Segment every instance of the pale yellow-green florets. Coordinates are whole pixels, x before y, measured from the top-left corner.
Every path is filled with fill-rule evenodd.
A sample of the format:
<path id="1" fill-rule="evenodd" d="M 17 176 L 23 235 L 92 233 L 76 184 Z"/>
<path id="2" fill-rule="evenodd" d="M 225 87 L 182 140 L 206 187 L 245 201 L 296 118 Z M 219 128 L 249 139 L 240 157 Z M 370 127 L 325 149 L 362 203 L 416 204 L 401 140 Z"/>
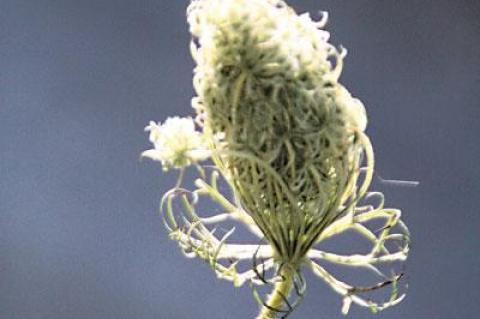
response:
<path id="1" fill-rule="evenodd" d="M 340 52 L 328 42 L 329 33 L 319 28 L 321 24 L 312 20 L 308 14 L 298 15 L 282 1 L 264 0 L 197 0 L 190 5 L 188 16 L 191 31 L 196 40 L 192 45 L 192 51 L 197 64 L 195 71 L 194 84 L 198 96 L 193 102 L 206 136 L 223 136 L 221 140 L 211 139 L 211 146 L 219 155 L 215 158 L 239 195 L 242 203 L 258 224 L 269 240 L 274 243 L 281 259 L 301 258 L 313 240 L 306 235 L 304 246 L 297 239 L 309 229 L 312 235 L 317 235 L 321 228 L 333 221 L 340 208 L 349 197 L 359 168 L 362 148 L 359 140 L 367 121 L 363 104 L 338 83 L 345 51 Z M 275 232 L 275 226 L 288 235 Z"/>

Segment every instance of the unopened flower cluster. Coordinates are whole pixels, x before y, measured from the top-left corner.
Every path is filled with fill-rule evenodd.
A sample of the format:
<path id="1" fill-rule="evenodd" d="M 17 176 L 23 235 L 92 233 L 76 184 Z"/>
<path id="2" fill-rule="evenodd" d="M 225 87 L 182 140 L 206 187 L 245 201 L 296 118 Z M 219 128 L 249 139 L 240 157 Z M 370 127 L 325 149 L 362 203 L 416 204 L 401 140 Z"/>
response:
<path id="1" fill-rule="evenodd" d="M 303 258 L 313 238 L 306 238 L 304 243 L 298 243 L 298 238 L 305 234 L 301 226 L 315 225 L 335 213 L 350 195 L 358 169 L 361 146 L 358 142 L 359 136 L 366 127 L 366 117 L 363 105 L 338 83 L 342 65 L 343 54 L 327 42 L 329 36 L 308 14 L 298 15 L 281 1 L 249 0 L 212 0 L 195 2 L 190 6 L 189 19 L 192 35 L 198 39 L 199 46 L 192 48 L 197 65 L 195 72 L 194 83 L 198 96 L 193 102 L 206 135 L 224 133 L 224 140 L 213 144 L 219 155 L 217 159 L 246 208 L 258 224 L 267 239 L 273 244 L 279 257 L 287 260 Z M 290 238 L 270 229 L 272 223 L 278 224 L 278 228 L 291 233 Z M 321 229 L 317 230 L 306 234 L 316 237 Z"/>
<path id="2" fill-rule="evenodd" d="M 404 295 L 397 295 L 397 282 L 401 275 L 387 276 L 380 270 L 380 266 L 405 260 L 408 253 L 408 230 L 400 219 L 400 211 L 383 207 L 383 194 L 369 191 L 374 165 L 372 145 L 365 133 L 367 118 L 362 102 L 350 94 L 339 82 L 346 50 L 338 49 L 329 43 L 329 33 L 322 29 L 326 21 L 326 13 L 320 21 L 314 21 L 308 13 L 299 15 L 282 0 L 193 0 L 188 8 L 187 15 L 192 36 L 191 51 L 196 64 L 193 82 L 197 96 L 191 100 L 196 113 L 195 124 L 192 118 L 169 118 L 164 124 L 151 122 L 147 127 L 154 149 L 143 152 L 144 156 L 160 161 L 165 169 L 175 168 L 181 171 L 177 185 L 165 194 L 162 200 L 162 208 L 171 238 L 177 241 L 187 256 L 201 258 L 208 261 L 219 277 L 240 285 L 247 281 L 256 285 L 273 285 L 273 292 L 266 299 L 254 292 L 262 307 L 258 318 L 286 317 L 300 301 L 305 287 L 302 269 L 309 268 L 342 296 L 344 314 L 353 303 L 378 311 L 398 303 Z M 342 255 L 323 251 L 316 248 L 326 239 L 343 233 L 348 230 L 355 232 L 372 243 L 370 251 L 364 254 Z M 336 278 L 321 266 L 320 261 L 368 269 L 381 277 L 382 281 L 369 287 L 354 287 Z M 237 244 L 229 242 L 234 229 L 219 236 L 216 225 L 231 219 L 246 227 L 257 239 L 250 244 Z M 391 298 L 382 303 L 376 303 L 360 295 L 388 285 L 393 286 Z M 182 188 L 183 171 L 193 163 L 198 175 L 194 190 Z M 198 203 L 206 196 L 224 210 L 221 214 L 213 215 L 200 211 Z M 377 233 L 369 229 L 367 223 L 377 219 L 385 221 L 384 227 Z M 231 188 L 232 198 L 217 186 L 222 178 Z M 239 264 L 252 261 L 250 270 L 238 271 Z M 387 250 L 386 242 L 395 242 L 396 251 Z M 367 198 L 379 198 L 377 205 L 366 203 Z M 174 201 L 180 201 L 184 211 L 176 211 Z M 206 159 L 212 165 L 201 165 Z"/>

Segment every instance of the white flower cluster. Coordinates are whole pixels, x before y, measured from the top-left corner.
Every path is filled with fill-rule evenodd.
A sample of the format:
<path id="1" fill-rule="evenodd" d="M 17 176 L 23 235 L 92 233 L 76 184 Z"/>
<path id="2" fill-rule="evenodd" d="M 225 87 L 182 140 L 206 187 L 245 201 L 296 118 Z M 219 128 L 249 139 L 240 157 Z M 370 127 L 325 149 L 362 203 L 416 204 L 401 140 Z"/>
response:
<path id="1" fill-rule="evenodd" d="M 229 35 L 228 42 L 235 43 L 235 36 L 239 38 L 243 36 L 242 32 L 252 32 L 247 29 L 249 25 L 262 26 L 262 34 L 255 34 L 256 38 L 251 39 L 252 43 L 257 42 L 267 50 L 272 47 L 271 55 L 287 56 L 294 72 L 300 68 L 299 62 L 307 61 L 311 63 L 317 61 L 325 61 L 328 53 L 334 48 L 328 43 L 329 35 L 327 31 L 318 29 L 325 21 L 313 22 L 308 13 L 298 16 L 282 1 L 260 0 L 196 0 L 191 4 L 188 17 L 191 33 L 200 39 L 200 44 L 206 51 L 211 46 L 218 46 L 218 38 L 224 36 L 221 31 L 226 31 L 233 26 L 238 30 L 237 35 Z M 266 61 L 269 57 L 263 57 Z"/>
<path id="2" fill-rule="evenodd" d="M 151 121 L 144 131 L 150 132 L 150 142 L 154 143 L 154 148 L 146 151 L 142 153 L 142 157 L 146 157 L 161 162 L 164 169 L 167 170 L 171 168 L 179 169 L 198 161 L 208 159 L 209 153 L 206 149 L 203 138 L 199 132 L 195 130 L 195 125 L 193 119 L 187 118 L 173 117 L 166 120 L 164 124 L 158 123 Z"/>
<path id="3" fill-rule="evenodd" d="M 228 95 L 229 85 L 242 71 L 247 73 L 257 81 L 246 85 L 261 88 L 272 87 L 276 95 L 280 88 L 287 85 L 296 86 L 301 95 L 296 98 L 307 99 L 301 104 L 315 104 L 314 108 L 327 104 L 325 93 L 329 91 L 342 91 L 333 93 L 334 104 L 339 103 L 346 107 L 341 108 L 343 120 L 347 126 L 361 131 L 365 129 L 367 120 L 365 111 L 360 101 L 352 97 L 345 88 L 338 83 L 346 50 L 338 51 L 329 41 L 330 33 L 322 29 L 329 16 L 325 13 L 320 21 L 313 21 L 308 12 L 298 15 L 282 1 L 276 0 L 194 0 L 189 8 L 188 19 L 191 34 L 198 40 L 197 44 L 192 43 L 192 54 L 197 63 L 195 72 L 194 85 L 202 103 L 206 103 L 214 114 L 225 110 L 222 104 L 232 104 L 232 99 L 222 100 L 221 94 Z M 253 88 L 244 93 L 258 94 Z M 211 119 L 213 127 L 217 124 L 215 117 Z M 331 89 L 325 89 L 322 85 L 329 85 Z M 216 105 L 223 109 L 217 110 Z M 317 102 L 311 102 L 312 97 Z"/>
<path id="4" fill-rule="evenodd" d="M 217 152 L 223 154 L 218 160 L 223 173 L 230 176 L 241 200 L 251 214 L 271 215 L 282 221 L 289 219 L 278 212 L 283 211 L 288 215 L 298 207 L 305 220 L 320 220 L 329 215 L 333 217 L 349 198 L 353 198 L 353 186 L 358 176 L 362 148 L 360 139 L 367 125 L 366 113 L 362 102 L 351 95 L 345 87 L 338 82 L 346 53 L 345 49 L 337 50 L 329 41 L 329 33 L 322 28 L 326 21 L 326 13 L 321 21 L 315 22 L 307 12 L 299 15 L 282 1 L 274 0 L 195 0 L 189 7 L 188 20 L 193 38 L 192 53 L 196 63 L 194 85 L 197 95 L 193 104 L 205 134 Z M 220 144 L 213 136 L 224 136 Z M 288 197 L 288 204 L 281 203 Z"/>

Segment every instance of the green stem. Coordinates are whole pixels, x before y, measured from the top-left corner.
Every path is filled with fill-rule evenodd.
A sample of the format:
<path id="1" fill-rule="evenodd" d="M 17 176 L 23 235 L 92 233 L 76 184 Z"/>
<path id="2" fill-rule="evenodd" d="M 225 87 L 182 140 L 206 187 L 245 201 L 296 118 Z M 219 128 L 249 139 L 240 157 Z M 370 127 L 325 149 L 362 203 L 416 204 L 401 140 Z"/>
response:
<path id="1" fill-rule="evenodd" d="M 270 308 L 263 306 L 257 318 L 255 319 L 270 319 L 277 318 L 277 313 L 271 309 L 283 309 L 285 305 L 285 298 L 288 298 L 289 295 L 293 286 L 293 279 L 295 271 L 293 267 L 289 265 L 284 265 L 280 273 L 282 280 L 276 283 L 273 290 L 266 303 Z"/>

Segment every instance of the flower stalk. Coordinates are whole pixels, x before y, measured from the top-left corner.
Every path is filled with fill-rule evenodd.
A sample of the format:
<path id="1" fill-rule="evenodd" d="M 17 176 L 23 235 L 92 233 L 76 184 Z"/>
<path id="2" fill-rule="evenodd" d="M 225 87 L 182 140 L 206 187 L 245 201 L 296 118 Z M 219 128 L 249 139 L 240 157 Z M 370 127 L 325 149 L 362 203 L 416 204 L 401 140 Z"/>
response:
<path id="1" fill-rule="evenodd" d="M 292 267 L 288 265 L 284 265 L 279 273 L 281 279 L 275 284 L 272 293 L 268 297 L 266 302 L 261 309 L 257 319 L 271 319 L 276 317 L 280 311 L 278 310 L 284 308 L 286 303 L 288 303 L 288 297 L 293 287 L 293 280 L 295 271 Z"/>

